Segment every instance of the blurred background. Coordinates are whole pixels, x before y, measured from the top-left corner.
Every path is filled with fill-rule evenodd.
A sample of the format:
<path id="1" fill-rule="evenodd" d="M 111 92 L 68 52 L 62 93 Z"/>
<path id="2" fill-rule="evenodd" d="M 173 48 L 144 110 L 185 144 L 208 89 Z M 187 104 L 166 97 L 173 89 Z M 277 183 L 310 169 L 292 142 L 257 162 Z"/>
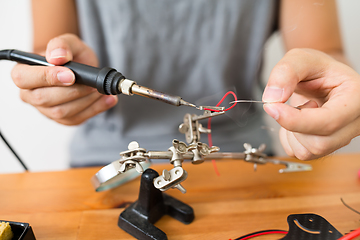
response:
<path id="1" fill-rule="evenodd" d="M 22 102 L 19 97 L 19 91 L 10 78 L 11 70 L 15 63 L 3 60 L 0 64 L 0 131 L 7 139 L 29 168 L 30 171 L 46 171 L 63 170 L 68 168 L 68 148 L 71 136 L 76 127 L 63 126 L 52 121 L 40 114 L 36 109 L 29 105 Z M 0 49 L 13 48 L 31 52 L 32 38 L 31 7 L 31 0 L 0 0 L 0 7 L 1 11 L 0 18 Z M 338 11 L 344 46 L 346 54 L 352 65 L 355 70 L 360 73 L 360 28 L 360 16 L 359 12 L 360 6 L 360 1 L 356 0 L 338 0 Z M 271 70 L 276 63 L 281 59 L 284 54 L 283 46 L 279 34 L 274 34 L 269 40 L 265 47 L 264 56 L 264 67 L 262 75 L 262 80 L 266 82 Z M 18 162 L 0 138 L 0 173 L 22 172 L 23 168 Z M 269 117 L 267 121 L 268 126 L 272 128 L 273 138 L 276 143 L 276 149 L 277 155 L 283 156 L 285 154 L 280 146 L 277 134 L 279 128 L 276 122 Z M 357 137 L 347 146 L 336 152 L 356 152 L 360 151 L 360 141 Z M 119 148 L 119 152 L 123 150 Z"/>

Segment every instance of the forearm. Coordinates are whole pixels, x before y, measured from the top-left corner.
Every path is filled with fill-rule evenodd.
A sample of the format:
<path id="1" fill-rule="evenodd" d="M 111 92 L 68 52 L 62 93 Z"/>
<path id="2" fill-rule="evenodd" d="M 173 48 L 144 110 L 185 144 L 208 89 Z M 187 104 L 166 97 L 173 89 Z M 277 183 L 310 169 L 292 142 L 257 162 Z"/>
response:
<path id="1" fill-rule="evenodd" d="M 46 0 L 32 0 L 32 7 L 33 29 L 33 51 L 39 53 L 44 53 L 47 45 L 49 41 L 53 38 L 61 35 L 65 33 L 70 33 L 78 35 L 78 29 L 76 9 L 75 2 L 72 0 L 54 0 L 50 1 Z"/>
<path id="2" fill-rule="evenodd" d="M 330 53 L 342 52 L 343 50 L 342 44 L 335 0 L 327 0 L 320 6 L 314 4 L 314 0 L 281 0 L 279 24 L 286 51 L 295 48 L 309 48 L 319 50 L 323 52 Z"/>
<path id="3" fill-rule="evenodd" d="M 314 5 L 314 0 L 282 0 L 281 3 L 279 24 L 286 51 L 296 48 L 315 49 L 323 52 L 340 62 L 350 65 L 344 53 L 341 39 L 335 0 L 327 0 L 321 5 Z M 290 105 L 297 106 L 309 100 L 306 97 L 294 93 L 290 101 Z"/>

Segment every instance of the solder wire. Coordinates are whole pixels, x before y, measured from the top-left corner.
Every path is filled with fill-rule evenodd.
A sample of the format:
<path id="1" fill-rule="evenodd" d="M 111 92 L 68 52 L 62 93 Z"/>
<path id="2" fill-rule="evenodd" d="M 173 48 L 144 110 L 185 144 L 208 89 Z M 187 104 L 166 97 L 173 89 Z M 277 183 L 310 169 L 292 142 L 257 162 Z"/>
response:
<path id="1" fill-rule="evenodd" d="M 224 110 L 222 110 L 223 111 L 227 111 L 234 107 L 236 104 L 237 103 L 260 103 L 264 104 L 271 103 L 276 103 L 274 102 L 270 102 L 255 100 L 239 100 L 235 99 L 234 101 L 229 102 L 229 104 L 234 104 L 232 105 L 228 108 Z M 204 110 L 209 110 L 213 112 L 220 112 L 222 111 L 221 110 L 217 110 L 209 108 L 204 108 Z M 226 97 L 225 94 L 224 97 Z M 235 95 L 234 97 L 236 97 Z"/>
<path id="2" fill-rule="evenodd" d="M 270 102 L 255 100 L 235 100 L 237 101 L 233 101 L 228 104 L 236 103 L 234 102 L 239 103 L 260 103 L 264 104 L 269 103 L 273 103 L 275 102 Z"/>
<path id="3" fill-rule="evenodd" d="M 227 111 L 231 109 L 238 103 L 260 103 L 265 104 L 269 103 L 273 103 L 275 102 L 270 102 L 255 100 L 237 100 L 235 93 L 234 93 L 231 91 L 228 92 L 228 93 L 224 95 L 223 99 L 220 100 L 220 103 L 225 99 L 227 95 L 231 93 L 234 96 L 235 100 L 228 103 L 233 105 L 230 106 L 230 107 L 224 110 L 219 110 L 208 108 L 204 108 L 204 110 L 208 110 L 214 112 L 218 112 Z M 218 105 L 215 106 L 218 107 Z"/>
<path id="4" fill-rule="evenodd" d="M 350 206 L 346 203 L 345 202 L 342 197 L 341 199 L 340 197 L 340 199 L 344 206 L 348 208 L 354 212 L 358 214 L 360 214 L 360 212 L 356 210 Z"/>

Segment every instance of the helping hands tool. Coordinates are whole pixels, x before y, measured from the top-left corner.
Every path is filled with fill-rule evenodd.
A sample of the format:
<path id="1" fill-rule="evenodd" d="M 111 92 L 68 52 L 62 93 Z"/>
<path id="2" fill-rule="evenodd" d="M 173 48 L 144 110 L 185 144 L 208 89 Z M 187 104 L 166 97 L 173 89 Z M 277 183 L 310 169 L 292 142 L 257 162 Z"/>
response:
<path id="1" fill-rule="evenodd" d="M 86 85 L 97 89 L 100 93 L 108 95 L 116 95 L 122 93 L 126 95 L 138 95 L 157 100 L 173 105 L 178 106 L 184 105 L 196 108 L 194 104 L 184 101 L 181 97 L 167 94 L 142 86 L 136 84 L 136 82 L 125 78 L 121 73 L 112 68 L 107 67 L 99 68 L 71 61 L 61 66 L 69 68 L 74 72 L 76 79 L 76 83 Z M 31 65 L 54 66 L 54 65 L 47 62 L 45 57 L 35 54 L 12 49 L 0 50 L 0 60 L 10 60 L 25 64 Z"/>
<path id="2" fill-rule="evenodd" d="M 129 144 L 128 149 L 120 153 L 121 158 L 104 167 L 100 170 L 92 177 L 91 181 L 96 191 L 102 191 L 119 185 L 129 178 L 130 174 L 135 178 L 136 172 L 141 173 L 150 165 L 149 160 L 154 159 L 168 159 L 173 166 L 171 170 L 164 169 L 161 175 L 155 178 L 153 182 L 155 188 L 161 191 L 165 191 L 171 188 L 176 188 L 185 194 L 186 190 L 181 184 L 188 176 L 187 171 L 181 167 L 184 160 L 189 160 L 194 164 L 200 164 L 207 160 L 220 159 L 242 160 L 246 162 L 254 164 L 254 171 L 258 165 L 268 164 L 267 163 L 284 165 L 286 167 L 279 169 L 279 173 L 306 171 L 312 170 L 311 165 L 302 163 L 281 160 L 270 158 L 264 153 L 266 145 L 262 144 L 257 148 L 252 147 L 249 143 L 244 143 L 245 152 L 220 152 L 220 148 L 216 146 L 210 146 L 200 141 L 200 136 L 202 133 L 207 134 L 211 133 L 211 129 L 203 127 L 199 121 L 225 114 L 224 107 L 208 106 L 202 106 L 198 108 L 220 109 L 218 113 L 210 110 L 204 110 L 203 114 L 199 115 L 186 113 L 183 119 L 183 123 L 179 124 L 179 132 L 185 134 L 186 143 L 175 139 L 172 142 L 172 146 L 166 151 L 148 151 L 140 146 L 135 140 Z"/>
<path id="3" fill-rule="evenodd" d="M 127 180 L 134 178 L 137 174 L 141 173 L 141 179 L 138 199 L 124 210 L 120 215 L 118 219 L 118 226 L 125 231 L 138 239 L 147 239 L 151 240 L 158 239 L 167 239 L 166 233 L 154 225 L 163 215 L 168 215 L 186 224 L 190 223 L 195 219 L 194 210 L 188 205 L 169 195 L 163 192 L 172 188 L 177 189 L 182 193 L 186 193 L 186 189 L 182 186 L 182 182 L 186 180 L 188 176 L 187 172 L 183 167 L 183 162 L 190 159 L 193 164 L 202 164 L 205 160 L 218 159 L 224 159 L 243 160 L 250 163 L 253 163 L 256 169 L 257 164 L 264 164 L 269 163 L 278 164 L 282 164 L 287 167 L 278 171 L 283 172 L 307 171 L 311 170 L 311 165 L 278 160 L 274 159 L 269 159 L 264 152 L 266 146 L 263 144 L 258 148 L 253 148 L 250 144 L 244 143 L 245 152 L 219 152 L 220 148 L 216 146 L 210 146 L 205 143 L 200 142 L 200 133 L 211 133 L 211 129 L 202 127 L 198 120 L 208 119 L 224 114 L 227 109 L 217 106 L 201 106 L 198 108 L 204 110 L 203 115 L 185 114 L 183 122 L 179 127 L 179 131 L 184 134 L 187 143 L 174 139 L 167 151 L 148 151 L 140 146 L 138 142 L 134 141 L 129 144 L 128 149 L 120 153 L 121 158 L 102 168 L 90 179 L 97 192 L 115 187 Z M 143 167 L 149 164 L 149 159 L 168 159 L 173 166 L 171 170 L 163 169 L 162 175 L 150 168 L 144 170 Z"/>

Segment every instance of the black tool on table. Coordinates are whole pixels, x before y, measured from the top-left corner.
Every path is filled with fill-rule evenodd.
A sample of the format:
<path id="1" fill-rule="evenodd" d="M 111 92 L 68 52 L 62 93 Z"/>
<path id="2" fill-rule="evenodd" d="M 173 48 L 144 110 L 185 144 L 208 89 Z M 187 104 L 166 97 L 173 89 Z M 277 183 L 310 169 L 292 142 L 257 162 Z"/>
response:
<path id="1" fill-rule="evenodd" d="M 185 224 L 190 224 L 194 219 L 194 210 L 188 205 L 166 194 L 154 187 L 153 180 L 160 175 L 154 169 L 147 169 L 142 175 L 138 200 L 125 209 L 120 215 L 118 221 L 118 226 L 122 229 L 138 239 L 155 240 L 164 240 L 168 239 L 166 233 L 153 225 L 163 216 L 168 215 Z"/>

